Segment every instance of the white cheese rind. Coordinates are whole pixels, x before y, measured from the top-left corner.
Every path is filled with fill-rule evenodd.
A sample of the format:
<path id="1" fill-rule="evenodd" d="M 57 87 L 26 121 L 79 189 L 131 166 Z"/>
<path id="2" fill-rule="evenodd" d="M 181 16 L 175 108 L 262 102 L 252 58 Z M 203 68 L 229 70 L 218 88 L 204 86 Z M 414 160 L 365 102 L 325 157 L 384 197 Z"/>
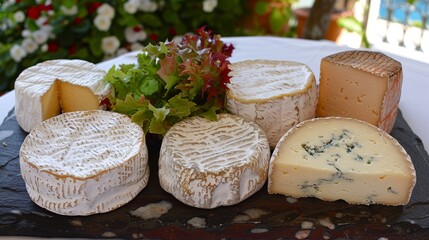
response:
<path id="1" fill-rule="evenodd" d="M 266 183 L 270 150 L 266 136 L 262 129 L 254 123 L 243 118 L 229 114 L 220 114 L 217 121 L 211 121 L 201 117 L 193 117 L 182 121 L 174 125 L 164 137 L 161 147 L 159 161 L 159 178 L 161 187 L 179 200 L 188 205 L 199 208 L 214 208 L 220 206 L 232 205 L 241 202 L 259 190 Z"/>
<path id="2" fill-rule="evenodd" d="M 270 147 L 274 148 L 281 136 L 298 123 L 308 119 L 314 118 L 317 104 L 317 87 L 314 75 L 310 69 L 305 65 L 300 63 L 285 61 L 257 60 L 250 60 L 237 63 L 231 64 L 231 83 L 227 85 L 229 89 L 226 98 L 226 108 L 232 113 L 257 123 L 266 133 L 269 141 Z"/>
<path id="3" fill-rule="evenodd" d="M 149 175 L 148 154 L 142 129 L 136 124 L 132 123 L 129 117 L 121 114 L 99 110 L 65 113 L 49 119 L 34 128 L 25 139 L 20 150 L 20 163 L 21 173 L 26 185 L 27 190 L 32 200 L 40 206 L 55 213 L 63 215 L 88 215 L 110 211 L 124 205 L 136 196 L 147 184 Z"/>
<path id="4" fill-rule="evenodd" d="M 49 108 L 59 108 L 52 115 L 56 115 L 61 113 L 60 98 L 58 91 L 57 81 L 69 83 L 76 86 L 87 88 L 100 100 L 105 96 L 109 94 L 111 85 L 103 80 L 106 72 L 97 68 L 94 64 L 81 60 L 50 60 L 38 64 L 23 71 L 16 80 L 15 84 L 16 98 L 15 109 L 17 121 L 24 131 L 28 132 L 41 122 L 47 118 L 42 112 Z M 52 96 L 44 101 L 42 101 L 42 97 L 49 91 L 51 91 Z M 81 110 L 91 110 L 89 109 L 78 109 Z"/>
<path id="5" fill-rule="evenodd" d="M 369 204 L 402 205 L 407 204 L 411 196 L 416 180 L 415 169 L 409 156 L 401 145 L 392 137 L 382 130 L 366 122 L 354 119 L 335 117 L 327 117 L 304 121 L 286 133 L 281 139 L 275 149 L 270 161 L 268 181 L 268 193 L 273 194 L 282 194 L 294 197 L 314 197 L 329 201 L 344 200 L 349 203 L 356 204 Z"/>

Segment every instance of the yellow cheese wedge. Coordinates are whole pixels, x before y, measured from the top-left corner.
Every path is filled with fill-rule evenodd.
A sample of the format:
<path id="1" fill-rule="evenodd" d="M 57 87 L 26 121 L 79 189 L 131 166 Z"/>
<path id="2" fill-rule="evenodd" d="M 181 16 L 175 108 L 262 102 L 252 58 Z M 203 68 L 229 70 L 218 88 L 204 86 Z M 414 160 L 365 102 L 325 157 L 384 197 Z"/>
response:
<path id="1" fill-rule="evenodd" d="M 388 132 L 392 130 L 397 114 L 401 92 L 402 78 L 402 68 L 401 63 L 381 53 L 375 52 L 353 50 L 334 54 L 323 58 L 321 62 L 318 105 L 317 106 L 316 115 L 320 117 L 333 116 L 350 117 L 366 121 Z"/>

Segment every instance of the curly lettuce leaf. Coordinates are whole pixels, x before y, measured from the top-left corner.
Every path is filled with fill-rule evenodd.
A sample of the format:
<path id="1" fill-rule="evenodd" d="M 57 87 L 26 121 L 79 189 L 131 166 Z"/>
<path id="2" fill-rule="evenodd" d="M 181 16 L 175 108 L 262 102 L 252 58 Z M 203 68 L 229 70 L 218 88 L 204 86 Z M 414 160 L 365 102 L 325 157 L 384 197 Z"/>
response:
<path id="1" fill-rule="evenodd" d="M 194 116 L 202 116 L 215 121 L 217 113 L 224 111 L 224 98 L 230 78 L 229 73 L 230 72 L 228 59 L 231 55 L 234 47 L 222 42 L 219 35 L 215 35 L 210 31 L 201 28 L 194 34 L 185 35 L 179 43 L 169 42 L 161 42 L 157 45 L 150 44 L 143 48 L 142 53 L 137 54 L 137 64 L 124 64 L 110 69 L 104 79 L 112 84 L 114 91 L 108 99 L 111 110 L 129 115 L 133 121 L 142 126 L 145 132 L 164 135 L 171 126 L 184 118 Z"/>

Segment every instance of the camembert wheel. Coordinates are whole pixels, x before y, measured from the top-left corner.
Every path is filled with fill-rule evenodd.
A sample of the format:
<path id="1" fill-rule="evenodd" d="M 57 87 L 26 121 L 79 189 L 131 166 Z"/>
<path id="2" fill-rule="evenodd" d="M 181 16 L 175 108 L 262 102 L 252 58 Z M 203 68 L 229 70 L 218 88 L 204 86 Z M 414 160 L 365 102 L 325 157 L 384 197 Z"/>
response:
<path id="1" fill-rule="evenodd" d="M 241 117 L 229 114 L 220 114 L 217 121 L 211 121 L 201 117 L 193 117 L 182 121 L 174 125 L 168 132 L 163 140 L 160 152 L 159 165 L 159 179 L 162 188 L 184 203 L 199 208 L 214 208 L 219 206 L 236 204 L 247 198 L 260 189 L 266 181 L 270 154 L 270 149 L 266 135 L 258 125 Z"/>
<path id="2" fill-rule="evenodd" d="M 117 208 L 125 204 L 135 197 L 147 184 L 149 173 L 147 149 L 143 132 L 140 126 L 131 122 L 130 118 L 121 114 L 99 110 L 65 113 L 49 119 L 36 126 L 25 139 L 20 150 L 20 161 L 21 173 L 26 185 L 27 190 L 32 200 L 40 206 L 55 213 L 63 215 L 88 215 L 106 212 Z"/>

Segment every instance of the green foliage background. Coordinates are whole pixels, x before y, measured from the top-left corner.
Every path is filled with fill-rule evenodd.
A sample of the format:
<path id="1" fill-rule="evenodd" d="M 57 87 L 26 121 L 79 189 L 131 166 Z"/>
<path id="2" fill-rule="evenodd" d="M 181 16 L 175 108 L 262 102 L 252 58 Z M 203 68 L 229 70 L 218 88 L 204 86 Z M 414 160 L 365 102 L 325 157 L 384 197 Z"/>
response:
<path id="1" fill-rule="evenodd" d="M 27 15 L 28 9 L 39 4 L 46 4 L 43 0 L 38 3 L 34 0 L 23 0 L 11 5 L 5 5 L 2 0 L 0 7 L 0 26 L 7 28 L 0 31 L 0 93 L 13 89 L 14 81 L 21 71 L 40 62 L 51 59 L 82 59 L 97 63 L 106 59 L 100 45 L 103 37 L 114 35 L 121 41 L 121 47 L 128 47 L 124 34 L 124 29 L 129 26 L 142 25 L 147 33 L 148 38 L 140 43 L 144 46 L 150 43 L 156 43 L 160 41 L 171 40 L 174 36 L 192 32 L 204 25 L 214 32 L 224 36 L 231 36 L 244 35 L 239 23 L 248 13 L 247 0 L 218 0 L 217 5 L 212 12 L 204 12 L 202 8 L 203 0 L 153 0 L 160 7 L 154 12 L 147 12 L 139 11 L 135 14 L 130 14 L 125 11 L 123 5 L 128 0 L 104 0 L 100 1 L 56 0 L 51 2 L 53 14 L 49 15 L 49 23 L 53 28 L 54 37 L 47 41 L 56 43 L 59 48 L 55 51 L 42 50 L 40 46 L 35 52 L 29 54 L 18 63 L 13 60 L 9 53 L 12 46 L 23 42 L 22 31 L 26 29 L 36 31 L 38 27 L 34 20 L 27 17 L 24 22 L 18 23 L 14 21 L 14 12 L 21 11 Z M 109 3 L 115 10 L 115 16 L 109 31 L 105 32 L 98 30 L 93 23 L 95 15 L 88 12 L 88 6 L 94 3 Z M 78 5 L 78 13 L 74 16 L 67 16 L 62 13 L 61 6 L 73 6 Z M 69 50 L 73 45 L 78 47 L 71 55 Z M 76 25 L 76 16 L 82 20 Z"/>

